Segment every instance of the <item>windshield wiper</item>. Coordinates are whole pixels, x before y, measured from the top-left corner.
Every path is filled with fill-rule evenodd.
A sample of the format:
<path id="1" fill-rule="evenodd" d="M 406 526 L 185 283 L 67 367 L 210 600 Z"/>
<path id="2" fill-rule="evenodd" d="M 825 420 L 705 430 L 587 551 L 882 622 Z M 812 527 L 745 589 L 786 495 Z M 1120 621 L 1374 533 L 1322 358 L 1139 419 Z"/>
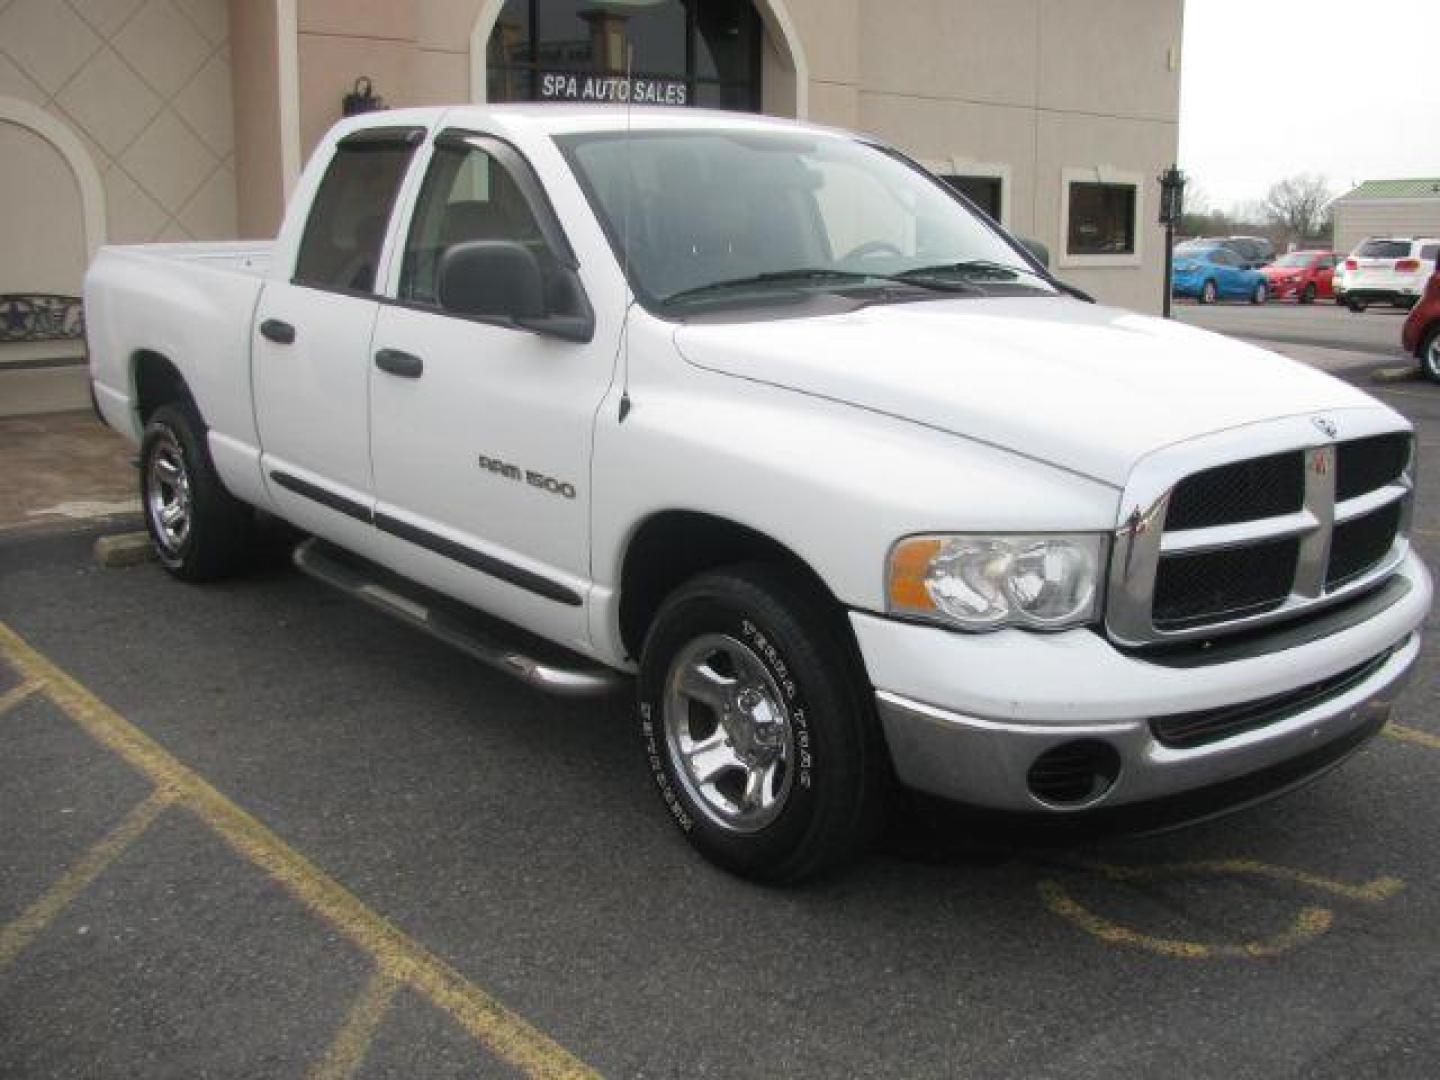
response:
<path id="1" fill-rule="evenodd" d="M 793 270 L 774 271 L 717 281 L 681 290 L 664 297 L 663 302 L 668 303 L 714 292 L 763 284 L 866 280 L 875 276 L 870 274 L 821 268 L 798 268 Z"/>
<path id="2" fill-rule="evenodd" d="M 663 298 L 662 302 L 666 304 L 711 293 L 759 285 L 793 283 L 847 283 L 868 281 L 891 282 L 943 292 L 973 292 L 975 287 L 959 282 L 949 282 L 921 277 L 912 279 L 902 274 L 892 275 L 822 268 L 798 268 L 793 270 L 775 271 L 718 281 L 678 291 Z"/>
<path id="3" fill-rule="evenodd" d="M 897 280 L 930 279 L 937 275 L 952 274 L 967 278 L 986 278 L 1005 281 L 1014 280 L 1017 275 L 1024 274 L 1033 277 L 1041 277 L 1036 271 L 1027 267 L 1012 265 L 986 259 L 973 259 L 913 268 L 894 275 Z"/>

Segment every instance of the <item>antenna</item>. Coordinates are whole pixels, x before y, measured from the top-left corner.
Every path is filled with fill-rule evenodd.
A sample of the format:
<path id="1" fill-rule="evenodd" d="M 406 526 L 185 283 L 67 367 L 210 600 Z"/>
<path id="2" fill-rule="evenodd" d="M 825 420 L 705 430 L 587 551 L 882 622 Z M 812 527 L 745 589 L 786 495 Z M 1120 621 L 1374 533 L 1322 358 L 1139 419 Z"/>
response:
<path id="1" fill-rule="evenodd" d="M 631 146 L 634 83 L 633 78 L 633 42 L 626 40 L 625 86 L 626 120 L 625 143 L 626 181 L 624 212 L 622 216 L 622 271 L 625 293 L 621 324 L 622 332 L 620 358 L 622 391 L 618 411 L 618 421 L 623 423 L 632 408 L 628 390 L 629 364 L 628 315 L 633 299 L 630 283 L 630 221 L 635 187 Z"/>

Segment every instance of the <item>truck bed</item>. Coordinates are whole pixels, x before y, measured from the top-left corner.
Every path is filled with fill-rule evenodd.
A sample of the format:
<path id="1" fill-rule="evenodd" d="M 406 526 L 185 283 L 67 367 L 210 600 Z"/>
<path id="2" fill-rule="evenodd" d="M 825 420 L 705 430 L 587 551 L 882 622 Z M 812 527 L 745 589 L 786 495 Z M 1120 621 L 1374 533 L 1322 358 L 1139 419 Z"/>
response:
<path id="1" fill-rule="evenodd" d="M 108 250 L 118 253 L 185 263 L 203 264 L 206 269 L 238 273 L 263 279 L 268 269 L 274 241 L 247 240 L 243 241 L 168 243 L 114 246 Z"/>

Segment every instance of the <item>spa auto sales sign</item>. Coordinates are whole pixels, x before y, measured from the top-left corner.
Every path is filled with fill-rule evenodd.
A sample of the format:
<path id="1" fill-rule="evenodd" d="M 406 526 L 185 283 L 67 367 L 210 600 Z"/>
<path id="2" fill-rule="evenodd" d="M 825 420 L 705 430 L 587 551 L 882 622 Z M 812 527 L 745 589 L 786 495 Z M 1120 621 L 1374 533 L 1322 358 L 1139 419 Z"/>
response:
<path id="1" fill-rule="evenodd" d="M 549 101 L 569 101 L 620 104 L 683 106 L 688 104 L 688 88 L 683 80 L 547 72 L 541 74 L 539 99 Z"/>

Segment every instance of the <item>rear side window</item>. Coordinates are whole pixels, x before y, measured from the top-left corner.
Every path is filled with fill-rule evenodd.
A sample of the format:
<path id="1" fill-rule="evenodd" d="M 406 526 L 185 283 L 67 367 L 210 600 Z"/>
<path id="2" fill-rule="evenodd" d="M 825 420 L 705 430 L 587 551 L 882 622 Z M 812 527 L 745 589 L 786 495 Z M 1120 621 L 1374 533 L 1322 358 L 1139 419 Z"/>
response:
<path id="1" fill-rule="evenodd" d="M 1401 240 L 1368 240 L 1362 244 L 1356 253 L 1358 257 L 1396 259 L 1410 257 L 1410 242 Z"/>
<path id="2" fill-rule="evenodd" d="M 1440 254 L 1440 244 L 1425 244 L 1421 248 L 1419 257 L 1424 260 L 1434 262 L 1437 258 L 1437 254 Z"/>
<path id="3" fill-rule="evenodd" d="M 342 139 L 323 178 L 312 205 L 300 246 L 293 283 L 348 292 L 373 293 L 386 227 L 412 154 L 423 132 L 419 129 L 373 129 Z"/>

